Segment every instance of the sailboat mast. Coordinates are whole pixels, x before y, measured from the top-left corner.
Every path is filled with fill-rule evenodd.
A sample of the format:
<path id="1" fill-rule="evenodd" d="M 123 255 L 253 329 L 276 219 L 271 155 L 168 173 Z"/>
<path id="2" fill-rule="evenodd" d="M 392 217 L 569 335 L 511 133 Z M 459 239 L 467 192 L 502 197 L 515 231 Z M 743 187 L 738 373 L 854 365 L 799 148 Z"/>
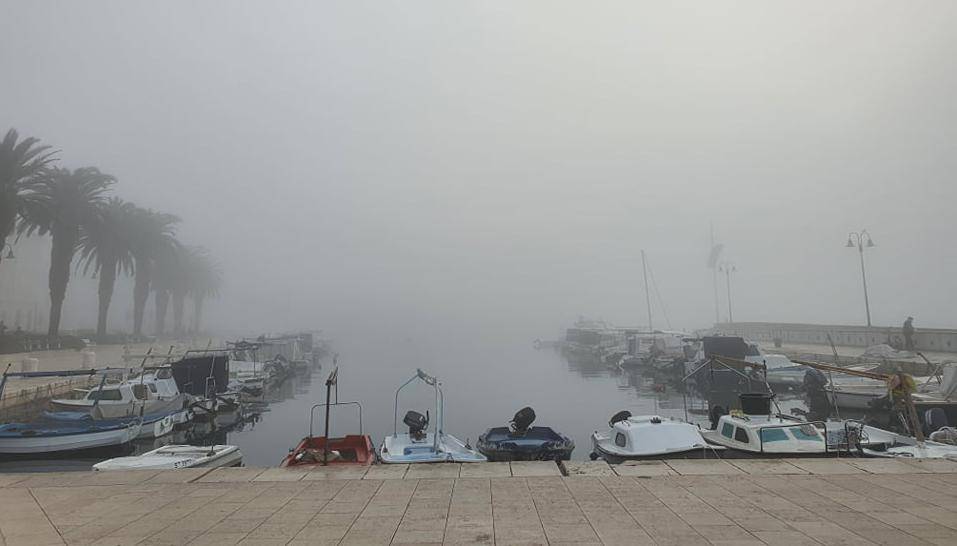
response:
<path id="1" fill-rule="evenodd" d="M 641 249 L 641 254 L 643 270 L 644 285 L 646 300 L 648 323 L 649 331 L 653 332 L 654 330 L 652 320 L 652 312 L 649 291 L 647 267 L 645 251 Z"/>

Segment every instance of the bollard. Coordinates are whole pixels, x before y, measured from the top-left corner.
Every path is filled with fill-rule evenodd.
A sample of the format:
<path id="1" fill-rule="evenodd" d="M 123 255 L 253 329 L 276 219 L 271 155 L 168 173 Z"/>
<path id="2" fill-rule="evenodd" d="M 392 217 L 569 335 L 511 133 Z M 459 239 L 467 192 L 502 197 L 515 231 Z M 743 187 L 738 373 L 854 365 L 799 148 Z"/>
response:
<path id="1" fill-rule="evenodd" d="M 38 358 L 27 357 L 29 358 L 24 358 L 21 362 L 21 372 L 34 372 L 38 370 Z"/>
<path id="2" fill-rule="evenodd" d="M 96 367 L 96 355 L 95 351 L 89 350 L 85 350 L 81 352 L 82 356 L 82 360 L 81 369 L 90 369 Z"/>

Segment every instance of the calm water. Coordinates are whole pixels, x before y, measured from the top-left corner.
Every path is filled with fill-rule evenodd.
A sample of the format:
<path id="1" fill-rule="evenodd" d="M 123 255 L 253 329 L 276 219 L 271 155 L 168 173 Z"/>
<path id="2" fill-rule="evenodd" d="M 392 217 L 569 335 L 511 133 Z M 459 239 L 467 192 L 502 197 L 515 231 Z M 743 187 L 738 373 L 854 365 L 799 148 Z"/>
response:
<path id="1" fill-rule="evenodd" d="M 552 348 L 536 350 L 528 340 L 491 344 L 468 339 L 417 340 L 407 338 L 335 345 L 340 354 L 339 400 L 361 402 L 364 432 L 371 435 L 376 446 L 393 428 L 395 389 L 415 373 L 417 366 L 440 378 L 445 394 L 445 432 L 473 443 L 488 427 L 505 426 L 517 410 L 529 404 L 537 411 L 537 425 L 550 426 L 572 438 L 577 445 L 572 458 L 585 460 L 591 451 L 590 434 L 597 429 L 607 428 L 607 421 L 617 411 L 628 410 L 635 414 L 653 413 L 684 418 L 683 396 L 670 378 L 613 372 L 599 366 L 586 366 L 570 362 Z M 171 443 L 228 443 L 240 445 L 247 466 L 275 466 L 308 431 L 310 409 L 325 400 L 324 381 L 331 368 L 331 359 L 324 359 L 322 368 L 306 377 L 291 377 L 266 396 L 266 404 L 247 410 L 251 417 L 232 429 L 213 431 L 200 423 L 195 429 L 136 445 L 136 453 Z M 434 391 L 419 381 L 403 390 L 399 408 L 399 426 L 406 410 L 429 411 L 434 420 Z M 58 460 L 45 461 L 0 461 L 0 471 L 85 469 L 102 459 Z M 333 408 L 332 435 L 359 432 L 358 411 L 353 407 Z M 316 409 L 316 435 L 322 434 L 323 409 Z M 703 415 L 689 414 L 693 421 L 706 422 Z"/>
<path id="2" fill-rule="evenodd" d="M 436 350 L 434 345 L 404 340 L 384 347 L 365 344 L 356 347 L 340 346 L 339 400 L 357 400 L 363 405 L 363 428 L 377 445 L 385 435 L 392 433 L 395 389 L 414 374 L 417 366 L 439 377 L 445 394 L 445 432 L 473 442 L 489 427 L 506 425 L 516 411 L 527 404 L 537 412 L 536 424 L 553 427 L 574 439 L 576 446 L 573 458 L 585 459 L 590 452 L 590 434 L 597 428 L 607 427 L 607 420 L 617 411 L 627 409 L 636 414 L 649 412 L 684 417 L 682 394 L 669 385 L 662 394 L 654 392 L 654 379 L 613 373 L 600 367 L 584 368 L 571 364 L 559 353 L 550 349 L 536 350 L 529 341 L 497 345 L 456 343 L 454 351 Z M 270 405 L 254 427 L 229 434 L 229 441 L 241 447 L 248 465 L 276 465 L 290 448 L 308 431 L 310 407 L 325 399 L 324 380 L 331 366 L 325 361 L 323 369 L 315 373 L 308 384 L 298 384 L 294 397 Z M 417 381 L 401 392 L 399 426 L 406 410 L 430 411 L 434 419 L 433 390 Z M 358 417 L 355 407 L 334 408 L 333 435 L 358 431 Z M 323 410 L 316 411 L 316 433 L 321 435 Z"/>

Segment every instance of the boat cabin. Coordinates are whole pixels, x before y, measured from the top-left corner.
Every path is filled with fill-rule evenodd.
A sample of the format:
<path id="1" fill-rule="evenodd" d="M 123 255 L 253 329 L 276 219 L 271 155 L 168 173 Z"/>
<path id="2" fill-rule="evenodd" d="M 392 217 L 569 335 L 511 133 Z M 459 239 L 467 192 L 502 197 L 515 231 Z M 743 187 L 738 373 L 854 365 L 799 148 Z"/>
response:
<path id="1" fill-rule="evenodd" d="M 722 416 L 719 421 L 717 430 L 712 432 L 708 439 L 730 448 L 757 453 L 825 453 L 827 449 L 825 437 L 814 424 L 795 420 L 786 416 L 750 416 L 738 413 Z"/>

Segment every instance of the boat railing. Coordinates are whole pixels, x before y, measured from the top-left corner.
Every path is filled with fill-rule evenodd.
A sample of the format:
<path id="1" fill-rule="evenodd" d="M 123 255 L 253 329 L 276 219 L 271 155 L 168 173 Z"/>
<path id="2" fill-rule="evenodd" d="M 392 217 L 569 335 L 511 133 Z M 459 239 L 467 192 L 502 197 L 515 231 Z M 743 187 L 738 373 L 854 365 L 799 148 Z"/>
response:
<path id="1" fill-rule="evenodd" d="M 819 435 L 822 439 L 824 447 L 824 453 L 829 453 L 830 451 L 827 440 L 827 434 L 826 423 L 823 421 L 800 421 L 802 422 L 774 425 L 764 425 L 757 429 L 757 434 L 759 442 L 760 453 L 765 453 L 764 448 L 764 438 L 763 431 L 771 429 L 777 429 L 800 428 L 806 426 L 813 426 L 818 431 Z M 823 435 L 819 433 L 823 431 Z"/>
<path id="2" fill-rule="evenodd" d="M 362 407 L 360 403 L 356 401 L 340 402 L 330 402 L 328 406 L 354 405 L 358 407 L 359 423 L 359 434 L 363 435 L 362 412 Z M 309 436 L 310 438 L 314 436 L 314 422 L 315 410 L 318 408 L 327 406 L 328 405 L 324 402 L 313 405 L 310 411 L 310 417 Z M 327 430 L 327 441 L 329 435 Z"/>

